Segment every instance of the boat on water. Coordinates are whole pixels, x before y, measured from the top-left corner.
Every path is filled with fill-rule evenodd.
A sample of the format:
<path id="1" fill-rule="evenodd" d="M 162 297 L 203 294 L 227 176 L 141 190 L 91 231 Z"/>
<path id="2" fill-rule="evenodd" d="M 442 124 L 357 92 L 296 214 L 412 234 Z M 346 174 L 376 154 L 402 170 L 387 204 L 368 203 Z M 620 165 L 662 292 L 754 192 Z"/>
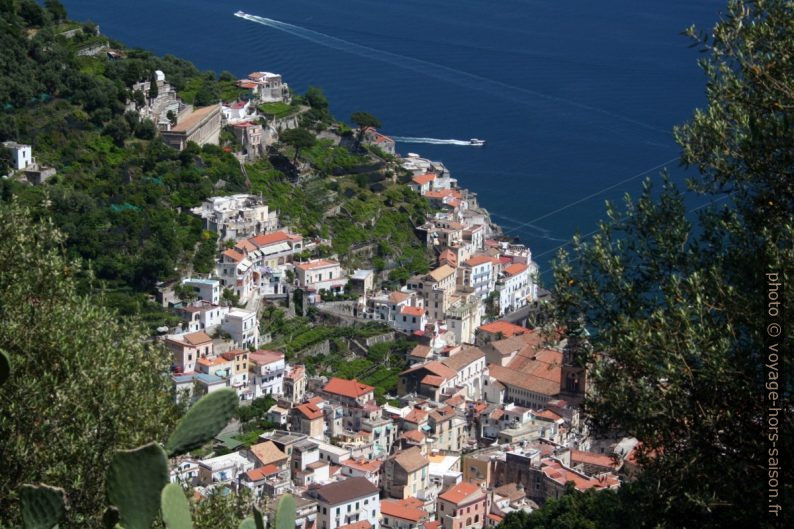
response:
<path id="1" fill-rule="evenodd" d="M 475 138 L 471 138 L 473 139 L 470 139 L 470 145 L 475 146 L 482 146 L 485 144 L 485 140 Z"/>
<path id="2" fill-rule="evenodd" d="M 237 17 L 245 15 L 245 12 L 239 10 L 234 13 Z"/>

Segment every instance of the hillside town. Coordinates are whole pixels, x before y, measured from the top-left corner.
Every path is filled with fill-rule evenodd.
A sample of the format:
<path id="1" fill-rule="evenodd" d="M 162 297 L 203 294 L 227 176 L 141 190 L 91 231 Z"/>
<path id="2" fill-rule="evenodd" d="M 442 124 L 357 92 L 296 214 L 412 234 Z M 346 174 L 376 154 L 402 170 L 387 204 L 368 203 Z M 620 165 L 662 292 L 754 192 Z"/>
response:
<path id="1" fill-rule="evenodd" d="M 242 193 L 214 195 L 189 211 L 220 241 L 212 273 L 192 274 L 158 286 L 158 301 L 181 320 L 178 325 L 160 327 L 157 338 L 172 355 L 171 377 L 176 401 L 187 405 L 220 388 L 234 388 L 243 407 L 267 401 L 266 422 L 272 428 L 246 436 L 232 423 L 205 454 L 179 457 L 170 478 L 204 497 L 218 488 L 233 493 L 248 489 L 257 502 L 290 493 L 298 499 L 296 528 L 307 529 L 472 529 L 497 526 L 510 511 L 531 511 L 569 490 L 615 489 L 636 470 L 636 438 L 596 439 L 579 419 L 579 406 L 588 390 L 586 368 L 576 361 L 576 348 L 586 347 L 586 330 L 541 326 L 545 293 L 538 285 L 538 268 L 528 247 L 502 235 L 474 194 L 460 185 L 443 164 L 411 153 L 403 157 L 395 153 L 395 141 L 371 127 L 364 128 L 361 141 L 387 155 L 408 178 L 407 188 L 427 200 L 433 210 L 414 231 L 434 261 L 428 272 L 410 277 L 396 288 L 386 272 L 370 268 L 348 268 L 338 254 L 312 258 L 312 252 L 332 241 L 302 235 L 259 195 Z M 236 85 L 249 93 L 238 101 L 196 108 L 181 101 L 160 70 L 150 80 L 137 83 L 131 90 L 147 95 L 142 105 L 131 100 L 127 105 L 154 123 L 166 144 L 181 151 L 192 144 L 219 144 L 222 129 L 232 131 L 240 146 L 234 154 L 242 164 L 262 157 L 283 131 L 297 127 L 297 116 L 275 117 L 260 113 L 262 103 L 289 103 L 291 93 L 279 74 L 255 71 Z M 312 313 L 337 326 L 378 325 L 379 334 L 349 345 L 364 351 L 375 343 L 410 341 L 395 389 L 377 396 L 375 387 L 360 381 L 312 371 L 303 361 L 314 352 L 297 355 L 267 348 L 273 338 L 261 328 L 266 307 L 280 307 L 290 319 Z M 33 184 L 40 184 L 56 171 L 36 165 L 30 146 L 7 142 L 16 170 Z"/>

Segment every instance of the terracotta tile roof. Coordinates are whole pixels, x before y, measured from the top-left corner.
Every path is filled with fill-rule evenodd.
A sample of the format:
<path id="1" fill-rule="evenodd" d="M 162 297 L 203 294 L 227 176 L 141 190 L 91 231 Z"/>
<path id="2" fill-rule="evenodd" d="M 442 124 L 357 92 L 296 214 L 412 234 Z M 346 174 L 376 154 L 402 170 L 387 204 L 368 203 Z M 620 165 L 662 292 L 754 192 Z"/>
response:
<path id="1" fill-rule="evenodd" d="M 436 175 L 431 173 L 427 173 L 412 177 L 412 181 L 419 185 L 423 185 L 427 183 L 431 182 L 436 179 Z"/>
<path id="2" fill-rule="evenodd" d="M 429 346 L 421 345 L 416 345 L 411 351 L 408 355 L 417 358 L 426 358 L 430 355 L 432 350 Z"/>
<path id="3" fill-rule="evenodd" d="M 519 489 L 516 483 L 509 483 L 494 489 L 494 493 L 498 494 L 500 496 L 507 498 L 512 502 L 526 497 L 525 491 Z"/>
<path id="4" fill-rule="evenodd" d="M 381 514 L 410 521 L 416 523 L 424 518 L 428 517 L 428 513 L 424 510 L 415 506 L 414 498 L 409 498 L 405 500 L 391 499 L 385 499 L 380 501 L 380 508 Z"/>
<path id="5" fill-rule="evenodd" d="M 209 367 L 228 364 L 231 365 L 231 361 L 228 360 L 221 356 L 219 356 L 212 359 L 204 357 L 198 359 L 197 362 L 198 364 L 203 365 Z"/>
<path id="6" fill-rule="evenodd" d="M 557 421 L 563 419 L 563 417 L 550 410 L 544 410 L 537 412 L 533 412 L 533 415 L 554 421 Z"/>
<path id="7" fill-rule="evenodd" d="M 481 265 L 487 263 L 493 263 L 494 259 L 488 255 L 476 255 L 470 258 L 464 262 L 465 265 L 470 266 L 476 266 Z"/>
<path id="8" fill-rule="evenodd" d="M 249 359 L 254 363 L 258 365 L 267 365 L 276 362 L 280 360 L 284 360 L 285 356 L 283 352 L 268 350 L 258 350 L 249 354 Z"/>
<path id="9" fill-rule="evenodd" d="M 244 259 L 244 255 L 234 249 L 227 249 L 221 254 L 226 257 L 227 257 L 233 261 L 238 262 L 243 260 Z"/>
<path id="10" fill-rule="evenodd" d="M 356 398 L 374 391 L 374 387 L 361 383 L 354 379 L 352 380 L 348 380 L 334 377 L 324 386 L 323 390 L 329 393 L 351 398 Z"/>
<path id="11" fill-rule="evenodd" d="M 322 411 L 315 404 L 307 403 L 297 406 L 296 408 L 301 414 L 309 420 L 314 420 L 322 418 L 324 415 Z"/>
<path id="12" fill-rule="evenodd" d="M 416 317 L 421 317 L 425 313 L 424 309 L 420 307 L 408 306 L 403 306 L 400 311 L 401 314 L 408 315 Z"/>
<path id="13" fill-rule="evenodd" d="M 212 341 L 212 339 L 206 332 L 202 331 L 196 332 L 184 335 L 183 338 L 184 342 L 190 345 L 194 346 L 207 343 Z"/>
<path id="14" fill-rule="evenodd" d="M 257 247 L 261 247 L 294 239 L 296 237 L 282 230 L 271 233 L 258 235 L 258 236 L 248 239 L 248 241 Z M 303 237 L 298 237 L 299 239 Z"/>
<path id="15" fill-rule="evenodd" d="M 177 124 L 170 129 L 171 132 L 184 132 L 188 131 L 212 113 L 220 111 L 220 105 L 212 105 L 204 107 L 197 108 L 183 119 L 178 121 Z"/>
<path id="16" fill-rule="evenodd" d="M 264 466 L 258 467 L 248 471 L 246 475 L 250 481 L 258 481 L 264 479 L 269 476 L 278 473 L 279 469 L 274 464 L 269 464 Z"/>
<path id="17" fill-rule="evenodd" d="M 564 485 L 571 480 L 577 489 L 581 491 L 593 488 L 603 489 L 608 488 L 616 488 L 620 485 L 617 476 L 609 475 L 600 478 L 586 477 L 572 470 L 564 468 L 559 462 L 551 459 L 545 459 L 541 461 L 541 470 L 546 476 L 559 484 Z"/>
<path id="18" fill-rule="evenodd" d="M 424 442 L 426 438 L 423 432 L 416 430 L 409 430 L 402 433 L 400 437 L 416 443 L 420 443 L 420 444 Z"/>
<path id="19" fill-rule="evenodd" d="M 447 265 L 443 265 L 433 270 L 428 274 L 433 280 L 437 282 L 441 281 L 446 278 L 455 273 L 455 269 Z"/>
<path id="20" fill-rule="evenodd" d="M 262 465 L 266 465 L 286 460 L 288 456 L 278 448 L 273 441 L 266 441 L 251 446 L 249 449 L 253 455 L 257 458 Z"/>
<path id="21" fill-rule="evenodd" d="M 449 249 L 445 249 L 439 256 L 439 261 L 446 260 L 449 265 L 453 267 L 457 267 L 457 256 L 453 251 Z"/>
<path id="22" fill-rule="evenodd" d="M 394 291 L 389 294 L 388 298 L 389 302 L 396 304 L 409 299 L 410 295 L 404 292 L 398 291 Z"/>
<path id="23" fill-rule="evenodd" d="M 473 484 L 468 482 L 461 482 L 450 488 L 438 497 L 438 498 L 457 505 L 459 505 L 467 501 L 475 499 L 479 496 L 484 496 L 484 494 L 479 486 Z"/>
<path id="24" fill-rule="evenodd" d="M 336 261 L 325 259 L 318 259 L 311 261 L 297 264 L 296 267 L 302 270 L 308 270 L 320 268 L 330 267 L 339 265 L 340 264 Z"/>
<path id="25" fill-rule="evenodd" d="M 515 263 L 505 268 L 504 272 L 510 276 L 514 276 L 519 274 L 527 270 L 527 265 L 523 263 Z"/>
<path id="26" fill-rule="evenodd" d="M 494 364 L 489 365 L 489 373 L 491 377 L 506 386 L 511 386 L 543 395 L 548 396 L 553 396 L 558 394 L 560 390 L 560 380 L 554 381 L 543 378 Z"/>
<path id="27" fill-rule="evenodd" d="M 220 355 L 227 360 L 232 361 L 236 359 L 240 355 L 247 354 L 248 351 L 240 349 L 233 349 L 225 352 Z"/>
<path id="28" fill-rule="evenodd" d="M 339 526 L 337 529 L 371 529 L 372 527 L 371 523 L 365 519 L 360 521 L 351 523 Z"/>
<path id="29" fill-rule="evenodd" d="M 530 330 L 521 326 L 502 320 L 498 320 L 481 326 L 477 329 L 487 333 L 494 334 L 501 333 L 506 339 L 515 335 L 527 334 L 531 332 Z"/>
<path id="30" fill-rule="evenodd" d="M 422 524 L 423 529 L 440 529 L 441 523 L 441 521 L 437 520 L 433 521 L 427 521 Z"/>
<path id="31" fill-rule="evenodd" d="M 447 405 L 455 407 L 460 405 L 464 403 L 465 399 L 462 395 L 458 394 L 451 397 L 445 401 L 444 401 Z"/>
<path id="32" fill-rule="evenodd" d="M 400 466 L 405 472 L 409 474 L 429 465 L 429 459 L 423 455 L 422 455 L 420 447 L 413 446 L 393 455 L 392 458 L 396 464 Z"/>
<path id="33" fill-rule="evenodd" d="M 420 383 L 423 384 L 435 387 L 439 387 L 443 384 L 444 380 L 442 377 L 433 375 L 427 375 L 421 379 Z"/>
<path id="34" fill-rule="evenodd" d="M 235 244 L 235 249 L 243 250 L 242 253 L 254 251 L 257 249 L 257 246 L 252 243 L 248 240 L 243 239 L 239 241 Z"/>
<path id="35" fill-rule="evenodd" d="M 317 489 L 316 492 L 321 501 L 331 505 L 336 505 L 349 502 L 353 500 L 378 493 L 380 490 L 367 479 L 363 477 L 353 477 L 345 480 L 332 483 L 323 486 Z"/>
<path id="36" fill-rule="evenodd" d="M 446 379 L 454 378 L 456 376 L 457 372 L 440 362 L 436 361 L 432 361 L 424 364 L 417 365 L 399 374 L 402 375 L 406 374 L 424 369 L 435 375 L 441 376 Z"/>
<path id="37" fill-rule="evenodd" d="M 570 455 L 571 463 L 572 465 L 580 463 L 597 466 L 608 468 L 614 468 L 618 466 L 617 458 L 611 455 L 605 454 L 598 454 L 590 452 L 575 450 L 571 450 Z"/>
<path id="38" fill-rule="evenodd" d="M 498 524 L 502 522 L 503 518 L 503 517 L 500 516 L 492 513 L 488 513 L 490 514 L 487 514 L 487 518 L 493 521 Z"/>
<path id="39" fill-rule="evenodd" d="M 404 418 L 404 421 L 416 424 L 423 422 L 428 417 L 428 412 L 417 408 L 413 408 Z"/>
<path id="40" fill-rule="evenodd" d="M 378 472 L 381 466 L 382 462 L 378 460 L 368 460 L 364 459 L 354 460 L 352 459 L 344 461 L 339 464 L 344 467 L 348 467 L 354 469 L 364 472 Z"/>
<path id="41" fill-rule="evenodd" d="M 473 346 L 466 345 L 461 348 L 460 352 L 457 352 L 441 362 L 445 366 L 456 373 L 467 366 L 485 357 L 485 355 L 480 348 Z"/>

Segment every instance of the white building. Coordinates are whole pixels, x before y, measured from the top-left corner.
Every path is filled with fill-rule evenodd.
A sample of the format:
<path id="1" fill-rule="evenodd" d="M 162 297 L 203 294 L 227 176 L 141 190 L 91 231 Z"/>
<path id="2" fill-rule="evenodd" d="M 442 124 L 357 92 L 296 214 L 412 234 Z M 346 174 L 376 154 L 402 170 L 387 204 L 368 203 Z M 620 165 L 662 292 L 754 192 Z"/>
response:
<path id="1" fill-rule="evenodd" d="M 228 312 L 221 327 L 225 331 L 231 335 L 232 339 L 237 347 L 245 348 L 252 347 L 258 347 L 259 343 L 259 329 L 256 312 L 238 308 L 234 308 Z"/>
<path id="2" fill-rule="evenodd" d="M 206 486 L 231 482 L 237 479 L 239 475 L 254 468 L 254 462 L 246 458 L 239 452 L 233 452 L 228 454 L 203 460 L 199 462 L 199 469 L 198 480 L 201 485 Z"/>
<path id="3" fill-rule="evenodd" d="M 317 259 L 307 262 L 296 264 L 295 267 L 298 285 L 301 288 L 317 292 L 324 290 L 335 292 L 341 292 L 349 279 L 343 272 L 339 262 L 325 259 Z"/>
<path id="4" fill-rule="evenodd" d="M 182 285 L 192 287 L 200 299 L 208 302 L 214 305 L 219 305 L 221 294 L 220 281 L 212 279 L 188 278 L 183 280 L 182 281 Z"/>
<path id="5" fill-rule="evenodd" d="M 209 332 L 213 332 L 218 326 L 222 324 L 229 311 L 228 307 L 213 304 L 202 300 L 185 306 L 178 309 L 178 311 L 187 325 L 187 329 L 182 329 L 188 332 L 194 332 L 202 330 Z"/>
<path id="6" fill-rule="evenodd" d="M 379 489 L 364 477 L 354 477 L 345 480 L 325 485 L 313 491 L 318 503 L 317 529 L 334 529 L 357 522 L 369 522 L 373 529 L 378 529 L 380 516 Z"/>
<path id="7" fill-rule="evenodd" d="M 275 397 L 283 395 L 284 380 L 286 373 L 286 365 L 284 353 L 276 351 L 259 350 L 249 354 L 251 370 L 251 382 L 254 392 L 254 398 L 258 398 L 265 395 L 270 395 Z"/>
<path id="8" fill-rule="evenodd" d="M 235 240 L 246 237 L 251 237 L 267 231 L 271 231 L 277 228 L 278 220 L 276 212 L 271 212 L 260 196 L 245 194 L 237 194 L 228 196 L 210 197 L 199 206 L 190 210 L 205 220 L 205 228 L 218 234 L 221 240 Z"/>
<path id="9" fill-rule="evenodd" d="M 253 83 L 253 91 L 260 101 L 265 102 L 276 102 L 278 101 L 289 102 L 291 98 L 288 85 L 284 83 L 281 75 L 264 71 L 251 72 L 248 76 L 248 80 Z"/>
<path id="10" fill-rule="evenodd" d="M 481 299 L 485 299 L 494 288 L 495 283 L 494 264 L 494 258 L 484 255 L 476 255 L 463 262 L 458 269 L 459 278 L 459 283 L 464 286 L 472 288 Z"/>
<path id="11" fill-rule="evenodd" d="M 506 313 L 515 311 L 526 305 L 531 298 L 533 290 L 528 265 L 523 263 L 515 263 L 506 267 L 496 287 L 499 292 L 499 314 L 502 315 Z"/>
<path id="12" fill-rule="evenodd" d="M 32 147 L 29 145 L 21 144 L 11 141 L 7 141 L 2 143 L 3 146 L 11 152 L 12 164 L 12 169 L 18 171 L 26 168 L 34 163 L 34 160 L 32 154 Z"/>

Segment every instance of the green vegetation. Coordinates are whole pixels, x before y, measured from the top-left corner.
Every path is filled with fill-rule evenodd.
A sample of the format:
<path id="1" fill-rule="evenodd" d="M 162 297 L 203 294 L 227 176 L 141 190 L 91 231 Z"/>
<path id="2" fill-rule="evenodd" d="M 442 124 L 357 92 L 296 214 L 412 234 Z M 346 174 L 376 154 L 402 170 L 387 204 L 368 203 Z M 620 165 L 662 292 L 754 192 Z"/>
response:
<path id="1" fill-rule="evenodd" d="M 265 103 L 258 105 L 257 109 L 269 119 L 282 119 L 290 116 L 296 113 L 299 109 L 294 106 L 283 102 L 271 102 L 269 103 Z"/>
<path id="2" fill-rule="evenodd" d="M 639 199 L 627 199 L 623 209 L 610 206 L 599 233 L 590 242 L 576 237 L 571 255 L 562 254 L 555 270 L 559 319 L 569 322 L 582 318 L 591 333 L 591 348 L 581 347 L 576 360 L 591 367 L 589 377 L 595 389 L 584 405 L 594 431 L 622 432 L 642 440 L 639 461 L 644 470 L 634 482 L 622 487 L 617 496 L 623 513 L 634 513 L 640 524 L 625 518 L 606 527 L 777 527 L 777 519 L 767 512 L 768 504 L 790 505 L 792 482 L 767 473 L 791 447 L 790 424 L 781 418 L 778 430 L 767 429 L 769 398 L 785 399 L 793 387 L 768 366 L 781 360 L 780 352 L 793 349 L 790 331 L 771 348 L 765 328 L 771 321 L 784 322 L 768 312 L 766 293 L 774 289 L 779 299 L 791 299 L 794 256 L 794 55 L 794 8 L 789 1 L 730 2 L 728 12 L 709 34 L 690 33 L 705 54 L 700 63 L 708 80 L 708 105 L 675 131 L 685 165 L 697 169 L 689 188 L 714 202 L 698 210 L 695 220 L 688 214 L 681 192 L 668 182 L 659 193 L 648 184 Z M 601 527 L 600 518 L 572 503 L 550 509 L 568 508 L 555 524 L 533 520 L 522 527 Z M 587 524 L 563 522 L 562 516 L 587 518 Z"/>
<path id="3" fill-rule="evenodd" d="M 163 348 L 144 342 L 144 330 L 130 318 L 120 323 L 115 315 L 78 291 L 76 279 L 87 275 L 78 263 L 64 257 L 60 248 L 65 238 L 46 220 L 36 219 L 16 205 L 1 204 L 0 213 L 0 344 L 8 357 L 11 375 L 0 387 L 0 399 L 3 403 L 0 418 L 0 455 L 5 465 L 0 477 L 0 508 L 4 522 L 16 527 L 21 524 L 18 497 L 21 484 L 45 481 L 62 487 L 68 496 L 70 508 L 62 527 L 98 527 L 105 504 L 104 469 L 109 466 L 115 451 L 168 435 L 180 411 L 173 404 L 170 381 L 162 375 L 170 366 L 169 356 Z"/>

